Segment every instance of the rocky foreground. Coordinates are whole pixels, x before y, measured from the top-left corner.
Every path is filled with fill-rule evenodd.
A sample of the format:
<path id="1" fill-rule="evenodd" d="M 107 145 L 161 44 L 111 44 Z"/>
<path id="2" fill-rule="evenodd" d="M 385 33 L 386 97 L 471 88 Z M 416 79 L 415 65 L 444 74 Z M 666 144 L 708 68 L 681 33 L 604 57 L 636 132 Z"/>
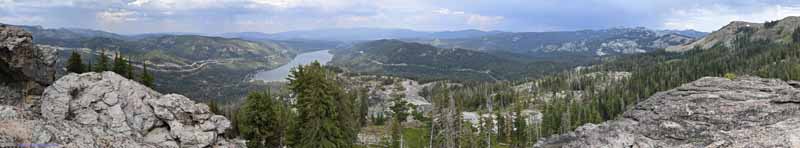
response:
<path id="1" fill-rule="evenodd" d="M 665 92 L 660 92 L 624 113 L 621 118 L 597 125 L 589 124 L 580 127 L 574 132 L 548 138 L 536 144 L 536 147 L 800 147 L 800 88 L 800 82 L 787 82 L 779 80 L 749 77 L 732 80 L 713 77 L 706 77 Z"/>
<path id="2" fill-rule="evenodd" d="M 231 122 L 223 116 L 212 114 L 207 105 L 195 102 L 181 95 L 173 94 L 163 95 L 135 81 L 127 79 L 113 72 L 74 74 L 69 74 L 53 82 L 55 55 L 55 50 L 36 46 L 32 42 L 31 34 L 21 29 L 0 24 L 0 147 L 65 147 L 69 148 L 130 147 L 244 147 L 222 136 L 231 126 Z"/>

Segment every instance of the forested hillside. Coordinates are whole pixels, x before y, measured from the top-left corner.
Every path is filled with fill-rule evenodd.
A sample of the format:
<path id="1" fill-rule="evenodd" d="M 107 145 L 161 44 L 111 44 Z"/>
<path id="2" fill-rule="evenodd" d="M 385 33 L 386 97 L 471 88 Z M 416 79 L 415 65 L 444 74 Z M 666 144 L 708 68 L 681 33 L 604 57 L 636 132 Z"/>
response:
<path id="1" fill-rule="evenodd" d="M 688 33 L 673 31 L 659 31 L 642 28 L 614 28 L 612 29 L 569 31 L 543 32 L 530 32 L 504 33 L 475 37 L 447 39 L 431 39 L 427 40 L 411 39 L 409 41 L 425 43 L 444 48 L 461 48 L 489 52 L 509 52 L 518 54 L 541 55 L 554 55 L 566 53 L 600 56 L 625 54 L 642 53 L 653 51 L 671 46 L 689 43 L 697 39 L 691 36 L 683 35 Z"/>
<path id="2" fill-rule="evenodd" d="M 422 81 L 445 80 L 477 80 L 484 81 L 513 80 L 539 76 L 549 73 L 564 70 L 578 65 L 592 63 L 592 58 L 573 58 L 557 60 L 553 59 L 528 59 L 524 56 L 517 57 L 510 54 L 493 54 L 457 48 L 440 48 L 424 44 L 403 42 L 398 40 L 380 40 L 358 44 L 350 49 L 336 51 L 332 64 L 352 73 L 359 73 L 398 76 L 410 78 Z M 563 56 L 566 58 L 571 56 Z"/>

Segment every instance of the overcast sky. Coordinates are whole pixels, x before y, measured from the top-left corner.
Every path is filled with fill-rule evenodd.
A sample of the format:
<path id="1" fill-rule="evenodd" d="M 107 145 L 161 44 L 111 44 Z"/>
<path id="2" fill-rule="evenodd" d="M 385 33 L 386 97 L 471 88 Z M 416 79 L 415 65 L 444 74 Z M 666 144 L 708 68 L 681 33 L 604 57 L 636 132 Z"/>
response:
<path id="1" fill-rule="evenodd" d="M 652 0 L 0 0 L 0 23 L 28 25 L 40 25 L 50 28 L 67 27 L 96 29 L 120 33 L 181 32 L 214 33 L 252 31 L 272 33 L 273 32 L 327 28 L 349 28 L 360 27 L 383 28 L 400 28 L 429 31 L 472 29 L 512 31 L 547 31 L 593 29 L 616 27 L 634 27 L 639 26 L 660 29 L 694 29 L 702 31 L 713 31 L 735 20 L 758 22 L 780 19 L 787 16 L 800 15 L 800 0 L 664 0 L 660 1 Z"/>

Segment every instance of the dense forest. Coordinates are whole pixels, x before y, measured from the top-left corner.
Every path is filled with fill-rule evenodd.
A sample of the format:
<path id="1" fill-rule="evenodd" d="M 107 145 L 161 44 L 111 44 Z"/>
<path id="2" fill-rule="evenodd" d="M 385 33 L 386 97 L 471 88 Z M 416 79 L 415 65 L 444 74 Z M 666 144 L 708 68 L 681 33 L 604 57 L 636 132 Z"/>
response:
<path id="1" fill-rule="evenodd" d="M 254 115 L 241 116 L 253 108 L 254 98 L 262 98 L 262 101 L 278 98 L 267 93 L 255 93 L 250 95 L 242 110 L 238 111 L 238 130 L 247 138 L 261 138 L 264 145 L 292 145 L 305 148 L 304 144 L 291 144 L 304 139 L 292 135 L 309 134 L 302 131 L 311 127 L 298 128 L 294 123 L 311 123 L 322 126 L 320 130 L 337 130 L 323 133 L 337 133 L 327 138 L 328 142 L 320 143 L 315 147 L 342 146 L 399 147 L 401 142 L 404 147 L 486 147 L 490 145 L 496 147 L 528 147 L 541 138 L 567 132 L 587 123 L 598 123 L 616 118 L 629 108 L 657 92 L 667 90 L 702 77 L 715 76 L 734 79 L 738 76 L 750 75 L 800 81 L 800 52 L 798 43 L 783 44 L 762 40 L 748 40 L 748 28 L 741 28 L 741 32 L 730 47 L 718 45 L 706 50 L 698 49 L 685 52 L 672 52 L 660 51 L 642 54 L 618 56 L 604 59 L 603 64 L 581 69 L 554 74 L 531 81 L 505 81 L 490 83 L 478 81 L 453 83 L 449 81 L 439 81 L 419 94 L 432 102 L 433 108 L 429 113 L 416 112 L 412 106 L 397 99 L 389 114 L 377 116 L 368 116 L 363 108 L 366 96 L 357 90 L 337 84 L 331 70 L 340 71 L 335 68 L 323 68 L 314 64 L 295 70 L 295 77 L 290 86 L 298 98 L 293 105 L 275 102 L 270 105 L 267 113 L 275 116 L 264 116 L 273 123 L 282 123 L 259 127 L 269 127 L 266 131 L 258 132 L 249 124 L 258 124 Z M 354 134 L 359 132 L 355 129 L 369 130 L 372 127 L 383 127 L 388 136 L 383 144 L 355 144 Z M 478 114 L 478 123 L 466 121 L 464 112 L 473 112 Z M 404 124 L 407 117 L 424 124 L 417 126 L 408 126 Z M 253 133 L 272 133 L 274 138 L 262 138 L 267 136 L 253 136 Z M 275 117 L 289 117 L 294 120 L 269 119 Z M 303 99 L 306 93 L 319 96 Z M 308 118 L 310 114 L 328 116 Z M 313 81 L 326 83 L 302 83 L 302 81 Z M 337 127 L 359 127 L 363 128 L 341 129 Z M 326 107 L 331 112 L 318 112 Z M 800 39 L 800 33 L 794 33 L 795 38 Z M 286 108 L 297 108 L 296 112 Z M 274 137 L 275 132 L 281 136 Z M 339 125 L 329 127 L 323 125 Z M 331 89 L 324 91 L 316 89 Z"/>

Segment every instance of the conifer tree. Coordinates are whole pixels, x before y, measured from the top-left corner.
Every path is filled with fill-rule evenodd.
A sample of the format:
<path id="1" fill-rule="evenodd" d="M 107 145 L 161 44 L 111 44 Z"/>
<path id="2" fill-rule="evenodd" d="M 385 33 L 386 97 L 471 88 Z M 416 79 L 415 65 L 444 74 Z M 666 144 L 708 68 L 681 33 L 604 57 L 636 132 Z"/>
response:
<path id="1" fill-rule="evenodd" d="M 154 76 L 150 74 L 147 67 L 147 63 L 149 62 L 145 61 L 142 66 L 143 66 L 142 74 L 140 79 L 142 84 L 149 87 L 153 87 L 154 81 Z"/>
<path id="2" fill-rule="evenodd" d="M 391 135 L 391 141 L 390 148 L 401 148 L 402 134 L 402 125 L 400 121 L 397 117 L 396 117 L 392 119 L 390 135 Z"/>
<path id="3" fill-rule="evenodd" d="M 126 69 L 126 74 L 127 78 L 132 79 L 134 79 L 134 69 L 131 63 L 130 58 L 130 57 L 126 59 L 129 59 L 125 61 Z"/>
<path id="4" fill-rule="evenodd" d="M 795 28 L 792 34 L 792 38 L 794 43 L 800 43 L 800 27 L 796 28 Z"/>
<path id="5" fill-rule="evenodd" d="M 128 70 L 127 61 L 125 58 L 124 59 L 118 51 L 114 58 L 112 71 L 127 78 L 130 78 L 128 77 L 127 76 L 128 72 L 126 71 Z"/>
<path id="6" fill-rule="evenodd" d="M 369 100 L 368 102 L 369 97 L 367 95 L 366 89 L 361 89 L 363 90 L 358 91 L 359 107 L 359 122 L 362 127 L 367 126 L 367 117 L 369 113 Z"/>
<path id="7" fill-rule="evenodd" d="M 292 119 L 294 115 L 289 106 L 282 101 L 277 99 L 268 92 L 263 93 L 252 93 L 248 95 L 243 106 L 239 112 L 237 119 L 240 120 L 238 123 L 239 132 L 244 138 L 250 140 L 247 144 L 250 147 L 284 147 L 288 138 L 288 133 L 289 127 L 292 123 Z"/>
<path id="8" fill-rule="evenodd" d="M 516 110 L 515 108 L 515 116 L 513 124 L 514 128 L 512 132 L 512 136 L 513 138 L 512 143 L 512 147 L 517 148 L 524 148 L 526 147 L 528 143 L 527 142 L 528 138 L 527 137 L 527 124 L 525 116 L 524 117 L 519 106 Z"/>
<path id="9" fill-rule="evenodd" d="M 398 97 L 394 98 L 396 99 L 393 99 L 394 104 L 390 109 L 392 110 L 393 114 L 391 132 L 391 137 L 392 142 L 390 147 L 395 148 L 400 148 L 400 142 L 402 139 L 402 122 L 405 122 L 409 114 L 408 111 L 408 103 Z"/>
<path id="10" fill-rule="evenodd" d="M 98 58 L 98 62 L 94 69 L 95 71 L 96 72 L 100 72 L 107 71 L 109 70 L 108 63 L 109 65 L 109 60 L 105 53 L 106 51 L 105 49 L 101 49 L 101 52 Z"/>
<path id="11" fill-rule="evenodd" d="M 505 116 L 500 113 L 496 113 L 497 135 L 496 141 L 497 139 L 498 143 L 508 142 L 506 140 L 506 133 L 507 129 L 506 125 L 505 121 L 506 122 Z"/>
<path id="12" fill-rule="evenodd" d="M 297 148 L 328 148 L 353 147 L 353 143 L 355 142 L 358 123 L 355 117 L 353 102 L 355 102 L 353 97 L 347 97 L 341 86 L 335 79 L 335 75 L 322 67 L 320 63 L 316 61 L 308 65 L 301 65 L 291 71 L 289 88 L 296 96 L 296 102 L 295 107 L 298 113 L 297 119 L 297 123 L 292 132 L 292 147 Z"/>
<path id="13" fill-rule="evenodd" d="M 93 68 L 93 64 L 91 60 L 86 64 L 84 64 L 85 66 L 84 70 L 85 72 L 89 72 L 94 71 Z"/>
<path id="14" fill-rule="evenodd" d="M 392 110 L 393 114 L 393 118 L 397 119 L 401 123 L 406 121 L 406 120 L 409 115 L 408 110 L 410 109 L 408 108 L 409 104 L 405 101 L 398 97 L 394 98 L 396 99 L 393 99 L 394 104 L 389 108 Z"/>
<path id="15" fill-rule="evenodd" d="M 66 67 L 68 72 L 77 73 L 79 74 L 85 72 L 85 67 L 83 63 L 82 62 L 81 55 L 78 53 L 74 51 L 73 51 L 67 62 L 68 62 Z"/>

